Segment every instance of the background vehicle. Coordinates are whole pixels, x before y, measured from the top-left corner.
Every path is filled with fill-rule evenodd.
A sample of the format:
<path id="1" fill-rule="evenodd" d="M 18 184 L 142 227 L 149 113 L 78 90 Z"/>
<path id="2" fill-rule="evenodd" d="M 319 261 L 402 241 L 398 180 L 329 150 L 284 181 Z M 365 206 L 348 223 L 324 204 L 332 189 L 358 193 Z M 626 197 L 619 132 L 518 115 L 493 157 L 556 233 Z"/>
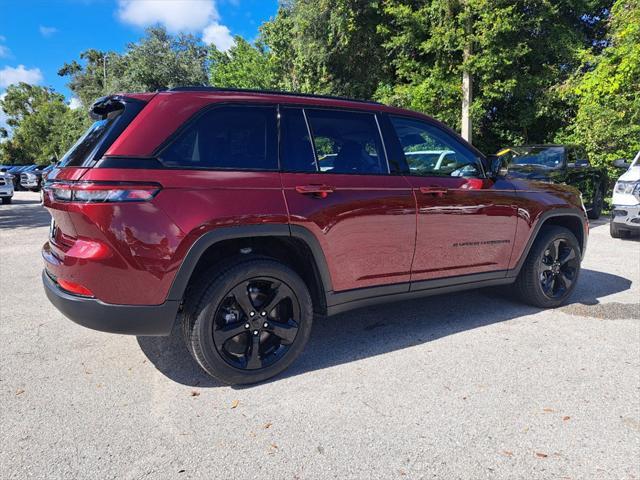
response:
<path id="1" fill-rule="evenodd" d="M 639 151 L 634 160 L 629 164 L 619 160 L 613 163 L 616 167 L 628 168 L 625 173 L 619 177 L 614 187 L 612 201 L 613 206 L 610 224 L 610 233 L 613 238 L 620 238 L 635 233 L 640 233 L 640 153 Z"/>
<path id="2" fill-rule="evenodd" d="M 3 204 L 8 204 L 12 202 L 12 198 L 14 193 L 13 184 L 13 180 L 11 175 L 5 171 L 0 170 L 0 198 Z"/>
<path id="3" fill-rule="evenodd" d="M 36 169 L 38 165 L 32 164 L 28 165 L 17 165 L 9 169 L 8 171 L 12 176 L 13 187 L 15 191 L 25 190 L 21 185 L 21 174 L 24 173 L 29 172 Z"/>
<path id="4" fill-rule="evenodd" d="M 455 152 L 448 150 L 423 150 L 419 151 L 409 151 L 405 153 L 405 156 L 411 158 L 411 171 L 417 173 L 425 171 L 438 171 L 447 167 L 448 164 L 455 162 Z"/>
<path id="5" fill-rule="evenodd" d="M 43 178 L 47 176 L 45 175 L 54 167 L 51 165 L 44 167 L 39 166 L 33 169 L 26 171 L 20 172 L 20 184 L 23 189 L 34 191 L 39 191 L 41 188 L 43 182 Z"/>
<path id="6" fill-rule="evenodd" d="M 565 302 L 575 287 L 588 235 L 587 221 L 578 192 L 573 187 L 505 178 L 502 160 L 490 161 L 455 133 L 430 117 L 377 103 L 306 95 L 193 87 L 156 93 L 112 96 L 98 100 L 90 111 L 96 122 L 48 175 L 43 201 L 53 218 L 49 240 L 43 247 L 45 291 L 53 304 L 74 322 L 99 330 L 140 335 L 168 335 L 178 320 L 190 353 L 206 372 L 229 384 L 263 381 L 282 371 L 300 354 L 308 338 L 314 316 L 331 315 L 367 305 L 481 287 L 512 284 L 522 300 L 540 308 L 555 307 Z M 430 168 L 408 153 L 430 150 L 453 153 L 445 168 Z"/>
<path id="7" fill-rule="evenodd" d="M 509 176 L 558 183 L 562 183 L 576 187 L 582 194 L 589 218 L 596 219 L 600 217 L 608 189 L 608 177 L 605 169 L 591 166 L 584 148 L 576 145 L 525 145 L 505 148 L 496 154 L 508 160 L 509 166 Z"/>

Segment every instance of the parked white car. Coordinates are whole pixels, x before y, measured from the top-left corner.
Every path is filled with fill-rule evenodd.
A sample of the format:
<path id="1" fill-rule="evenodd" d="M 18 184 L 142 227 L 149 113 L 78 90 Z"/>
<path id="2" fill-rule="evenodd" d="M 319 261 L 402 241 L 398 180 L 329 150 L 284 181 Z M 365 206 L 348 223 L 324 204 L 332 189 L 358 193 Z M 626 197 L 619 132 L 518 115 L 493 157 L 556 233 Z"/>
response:
<path id="1" fill-rule="evenodd" d="M 0 197 L 3 204 L 7 204 L 11 203 L 14 192 L 13 179 L 12 175 L 4 171 L 0 173 Z"/>
<path id="2" fill-rule="evenodd" d="M 613 207 L 610 225 L 610 232 L 612 237 L 619 238 L 630 235 L 632 233 L 640 233 L 640 151 L 635 158 L 625 173 L 619 177 L 614 187 L 612 201 Z M 624 162 L 616 161 L 613 165 L 620 166 L 624 166 Z"/>

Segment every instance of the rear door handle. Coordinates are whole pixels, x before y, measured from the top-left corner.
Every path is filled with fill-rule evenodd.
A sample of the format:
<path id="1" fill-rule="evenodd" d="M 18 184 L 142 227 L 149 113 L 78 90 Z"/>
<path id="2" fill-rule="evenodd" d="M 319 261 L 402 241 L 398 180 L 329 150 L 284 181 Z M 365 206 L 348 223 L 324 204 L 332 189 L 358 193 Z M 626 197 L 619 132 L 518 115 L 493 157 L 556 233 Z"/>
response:
<path id="1" fill-rule="evenodd" d="M 295 188 L 298 193 L 303 194 L 309 195 L 313 195 L 320 198 L 326 198 L 330 192 L 331 193 L 335 191 L 335 187 L 326 185 L 310 185 L 296 186 Z"/>
<path id="2" fill-rule="evenodd" d="M 448 190 L 448 189 L 442 187 L 436 186 L 432 186 L 428 187 L 420 187 L 419 189 L 421 193 L 426 194 L 430 194 L 440 196 L 447 194 Z"/>

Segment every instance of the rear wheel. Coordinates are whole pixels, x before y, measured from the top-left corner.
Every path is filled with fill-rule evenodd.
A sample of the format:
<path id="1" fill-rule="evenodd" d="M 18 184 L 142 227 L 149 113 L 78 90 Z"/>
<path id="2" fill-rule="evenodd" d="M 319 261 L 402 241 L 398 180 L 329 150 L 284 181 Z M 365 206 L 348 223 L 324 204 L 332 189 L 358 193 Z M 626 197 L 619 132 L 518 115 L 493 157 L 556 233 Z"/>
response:
<path id="1" fill-rule="evenodd" d="M 521 300 L 531 305 L 542 308 L 553 308 L 562 305 L 573 291 L 576 285 L 580 271 L 581 257 L 580 247 L 576 238 L 568 229 L 557 226 L 543 227 L 543 228 L 531 249 L 519 274 L 515 284 L 516 291 Z"/>
<path id="2" fill-rule="evenodd" d="M 591 209 L 587 213 L 589 219 L 598 219 L 601 215 L 603 207 L 604 201 L 604 195 L 600 185 L 597 185 L 595 190 L 594 197 L 592 203 Z"/>
<path id="3" fill-rule="evenodd" d="M 227 384 L 243 384 L 259 382 L 278 374 L 289 366 L 303 350 L 310 334 L 313 316 L 312 302 L 308 289 L 302 279 L 290 268 L 272 259 L 256 258 L 237 263 L 221 271 L 211 271 L 196 282 L 185 302 L 183 332 L 187 346 L 195 359 L 207 373 Z"/>

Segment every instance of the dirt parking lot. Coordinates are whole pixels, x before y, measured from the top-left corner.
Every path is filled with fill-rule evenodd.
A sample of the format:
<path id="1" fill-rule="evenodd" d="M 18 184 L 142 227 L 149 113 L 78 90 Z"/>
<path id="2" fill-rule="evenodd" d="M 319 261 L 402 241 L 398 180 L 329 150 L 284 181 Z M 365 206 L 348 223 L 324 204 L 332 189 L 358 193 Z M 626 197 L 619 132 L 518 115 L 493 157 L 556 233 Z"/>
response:
<path id="1" fill-rule="evenodd" d="M 49 215 L 38 203 L 38 194 L 17 192 L 13 205 L 0 205 L 0 385 L 1 411 L 0 477 L 4 479 L 192 479 L 327 479 L 519 478 L 524 479 L 640 479 L 640 241 L 610 239 L 606 220 L 594 222 L 579 284 L 570 304 L 557 310 L 542 311 L 513 302 L 497 289 L 460 293 L 356 311 L 317 322 L 305 353 L 285 374 L 269 382 L 248 388 L 232 388 L 216 384 L 192 361 L 177 335 L 169 338 L 138 338 L 94 332 L 69 322 L 48 303 L 42 290 L 40 247 L 46 241 Z"/>

